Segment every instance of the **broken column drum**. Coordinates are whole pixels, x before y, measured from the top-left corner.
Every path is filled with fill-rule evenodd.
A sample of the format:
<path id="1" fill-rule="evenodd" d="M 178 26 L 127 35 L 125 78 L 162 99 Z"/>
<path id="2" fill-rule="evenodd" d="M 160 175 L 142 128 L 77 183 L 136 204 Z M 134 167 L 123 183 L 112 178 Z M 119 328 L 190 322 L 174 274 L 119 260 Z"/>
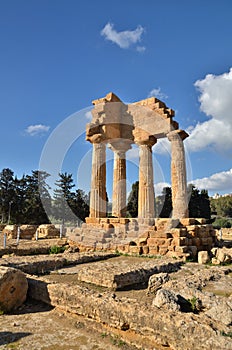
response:
<path id="1" fill-rule="evenodd" d="M 106 97 L 93 101 L 92 119 L 86 128 L 86 140 L 92 143 L 93 147 L 91 188 L 90 199 L 90 218 L 103 218 L 107 216 L 106 188 L 106 144 L 114 153 L 113 189 L 112 196 L 112 217 L 124 218 L 126 214 L 126 152 L 130 149 L 132 144 L 136 144 L 139 148 L 139 188 L 138 215 L 139 219 L 150 219 L 155 218 L 155 210 L 154 206 L 155 200 L 152 157 L 152 147 L 162 138 L 167 137 L 171 144 L 171 172 L 172 190 L 173 218 L 181 218 L 188 217 L 188 210 L 185 153 L 183 140 L 189 135 L 184 130 L 180 130 L 177 122 L 173 120 L 174 115 L 174 111 L 170 109 L 161 101 L 157 98 L 153 97 L 131 104 L 124 104 L 114 93 L 109 93 Z"/>

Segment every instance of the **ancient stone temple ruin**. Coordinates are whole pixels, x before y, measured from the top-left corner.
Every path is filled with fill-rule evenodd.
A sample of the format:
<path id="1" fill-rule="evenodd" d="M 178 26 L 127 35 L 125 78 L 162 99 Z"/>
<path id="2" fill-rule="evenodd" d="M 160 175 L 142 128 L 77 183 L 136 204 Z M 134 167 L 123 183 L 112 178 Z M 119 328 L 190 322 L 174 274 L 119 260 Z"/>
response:
<path id="1" fill-rule="evenodd" d="M 117 247 L 139 253 L 170 254 L 191 252 L 195 255 L 198 250 L 211 247 L 214 240 L 214 235 L 212 227 L 206 224 L 204 219 L 188 219 L 188 202 L 184 141 L 188 134 L 179 128 L 178 122 L 174 121 L 174 111 L 166 106 L 163 102 L 154 97 L 128 104 L 123 103 L 115 94 L 110 93 L 105 97 L 93 101 L 92 119 L 86 129 L 86 140 L 91 142 L 93 148 L 90 202 L 90 214 L 81 230 L 77 235 L 80 243 L 84 245 L 105 249 Z M 157 218 L 155 211 L 155 198 L 153 178 L 152 149 L 161 138 L 168 138 L 171 148 L 171 171 L 172 203 L 173 209 L 171 217 L 166 219 Z M 126 218 L 126 152 L 131 148 L 134 143 L 139 149 L 139 181 L 138 218 Z M 106 170 L 106 149 L 107 145 L 114 153 L 112 204 L 112 217 L 107 217 Z"/>
<path id="2" fill-rule="evenodd" d="M 153 168 L 152 161 L 152 148 L 160 138 L 167 137 L 171 144 L 172 170 L 173 213 L 171 217 L 176 218 L 188 217 L 188 207 L 186 177 L 185 154 L 183 141 L 188 135 L 185 131 L 178 128 L 178 123 L 173 121 L 174 111 L 166 107 L 164 103 L 154 97 L 131 104 L 124 104 L 114 93 L 110 93 L 104 98 L 93 101 L 94 107 L 92 112 L 93 118 L 90 124 L 87 124 L 86 139 L 92 143 L 93 147 L 92 176 L 90 206 L 90 218 L 102 218 L 106 216 L 106 144 L 110 147 L 114 153 L 114 171 L 113 184 L 112 215 L 119 218 L 126 216 L 126 152 L 130 149 L 132 144 L 136 144 L 139 148 L 139 192 L 138 215 L 139 219 L 155 219 L 154 198 Z"/>

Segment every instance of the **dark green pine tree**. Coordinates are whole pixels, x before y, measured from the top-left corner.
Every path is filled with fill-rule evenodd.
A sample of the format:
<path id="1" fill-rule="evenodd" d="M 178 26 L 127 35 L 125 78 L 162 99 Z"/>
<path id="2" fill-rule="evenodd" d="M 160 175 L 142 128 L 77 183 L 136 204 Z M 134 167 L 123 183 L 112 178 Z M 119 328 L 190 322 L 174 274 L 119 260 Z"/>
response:
<path id="1" fill-rule="evenodd" d="M 26 189 L 24 201 L 24 211 L 22 221 L 21 223 L 39 224 L 50 223 L 49 216 L 51 213 L 51 197 L 49 193 L 49 187 L 46 182 L 46 180 L 50 175 L 44 171 L 40 171 L 36 170 L 37 171 L 32 171 L 32 175 L 28 175 L 25 177 L 26 183 Z"/>
<path id="2" fill-rule="evenodd" d="M 73 201 L 73 192 L 70 191 L 74 187 L 72 175 L 66 172 L 64 173 L 59 173 L 59 178 L 55 183 L 57 187 L 54 191 L 53 210 L 53 214 L 54 218 L 62 222 L 63 224 L 68 221 L 73 221 L 75 216 L 72 211 L 71 208 Z"/>
<path id="3" fill-rule="evenodd" d="M 188 192 L 191 193 L 189 204 L 188 209 L 189 207 L 189 217 L 198 218 L 203 218 L 210 219 L 211 215 L 210 203 L 208 193 L 205 189 L 200 191 L 192 184 L 191 183 L 188 187 Z"/>
<path id="4" fill-rule="evenodd" d="M 128 199 L 127 210 L 132 218 L 136 218 L 138 215 L 138 197 L 139 185 L 139 181 L 136 181 L 136 182 L 132 184 L 132 189 L 129 195 Z"/>
<path id="5" fill-rule="evenodd" d="M 25 220 L 26 207 L 27 203 L 26 201 L 27 197 L 26 198 L 27 188 L 27 182 L 26 177 L 24 174 L 21 179 L 15 178 L 15 200 L 12 207 L 12 222 L 15 224 L 23 223 Z"/>
<path id="6" fill-rule="evenodd" d="M 156 215 L 162 218 L 169 218 L 172 212 L 172 191 L 171 187 L 164 187 L 160 196 L 157 196 L 156 201 Z"/>
<path id="7" fill-rule="evenodd" d="M 89 196 L 85 194 L 83 190 L 77 189 L 75 193 L 73 193 L 71 201 L 70 200 L 69 205 L 73 212 L 76 216 L 76 219 L 79 225 L 82 221 L 85 221 L 85 219 L 88 215 L 89 217 Z"/>
<path id="8" fill-rule="evenodd" d="M 0 204 L 1 222 L 4 223 L 11 221 L 12 214 L 12 210 L 15 203 L 15 190 L 14 173 L 11 169 L 7 168 L 4 168 L 0 173 Z"/>

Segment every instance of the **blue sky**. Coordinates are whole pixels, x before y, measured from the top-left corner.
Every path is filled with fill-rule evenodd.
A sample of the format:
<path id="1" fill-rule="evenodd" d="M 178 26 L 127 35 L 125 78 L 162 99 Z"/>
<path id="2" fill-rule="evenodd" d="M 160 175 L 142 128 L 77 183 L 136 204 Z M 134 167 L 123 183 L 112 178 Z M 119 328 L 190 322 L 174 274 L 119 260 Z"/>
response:
<path id="1" fill-rule="evenodd" d="M 185 141 L 187 158 L 188 180 L 200 188 L 207 188 L 210 194 L 217 192 L 222 194 L 232 192 L 232 70 L 232 24 L 231 20 L 232 6 L 231 0 L 132 0 L 112 2 L 107 1 L 41 0 L 0 0 L 0 107 L 1 129 L 0 147 L 1 151 L 0 169 L 9 167 L 19 176 L 37 169 L 46 163 L 48 169 L 56 178 L 56 171 L 66 171 L 73 174 L 76 185 L 87 191 L 90 185 L 91 153 L 91 145 L 84 141 L 84 128 L 88 118 L 92 100 L 104 96 L 111 90 L 126 102 L 133 102 L 155 95 L 176 111 L 175 120 L 179 121 L 180 127 L 188 131 L 191 136 Z M 170 156 L 164 145 L 154 146 L 154 174 L 157 191 L 165 184 L 170 184 Z M 138 167 L 137 150 L 134 149 L 128 153 L 128 188 L 138 177 Z M 107 175 L 107 191 L 111 194 L 112 164 L 112 155 L 108 151 Z"/>

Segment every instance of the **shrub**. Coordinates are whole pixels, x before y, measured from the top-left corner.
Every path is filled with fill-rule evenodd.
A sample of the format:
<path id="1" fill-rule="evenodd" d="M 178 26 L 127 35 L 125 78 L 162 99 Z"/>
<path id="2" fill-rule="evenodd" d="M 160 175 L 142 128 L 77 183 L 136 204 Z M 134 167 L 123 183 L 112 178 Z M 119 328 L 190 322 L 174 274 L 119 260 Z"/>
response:
<path id="1" fill-rule="evenodd" d="M 232 224 L 232 220 L 225 218 L 218 218 L 214 221 L 213 226 L 215 228 L 231 228 Z"/>
<path id="2" fill-rule="evenodd" d="M 63 253 L 65 251 L 65 247 L 61 246 L 52 246 L 49 251 L 49 254 L 56 254 Z"/>

